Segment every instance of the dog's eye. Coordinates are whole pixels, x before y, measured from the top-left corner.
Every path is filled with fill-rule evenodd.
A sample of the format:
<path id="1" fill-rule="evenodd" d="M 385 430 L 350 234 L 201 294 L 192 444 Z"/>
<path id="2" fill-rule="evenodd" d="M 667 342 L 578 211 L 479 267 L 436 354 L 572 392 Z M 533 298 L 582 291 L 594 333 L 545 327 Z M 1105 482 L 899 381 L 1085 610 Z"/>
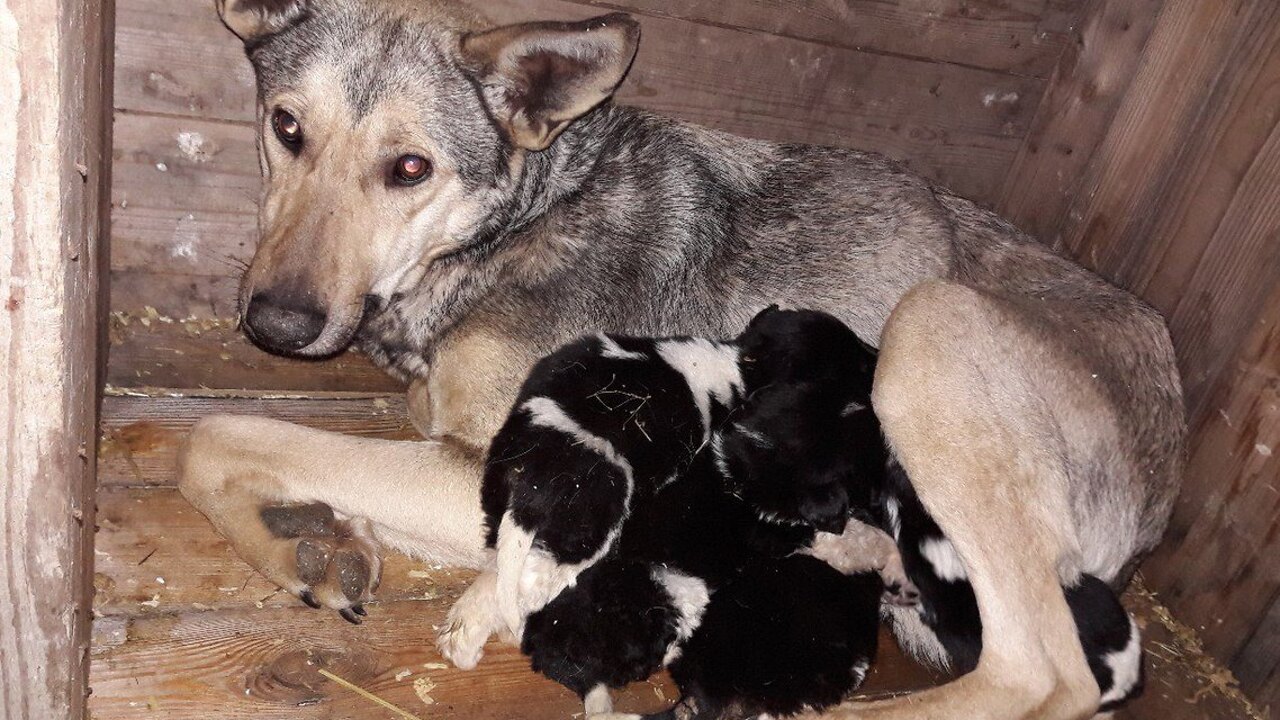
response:
<path id="1" fill-rule="evenodd" d="M 432 167 L 430 161 L 420 156 L 411 154 L 399 157 L 394 164 L 392 172 L 393 178 L 398 185 L 409 186 L 415 185 L 426 179 L 431 173 Z"/>
<path id="2" fill-rule="evenodd" d="M 301 146 L 303 139 L 303 133 L 299 121 L 291 114 L 281 109 L 276 109 L 272 118 L 273 129 L 278 139 L 291 150 L 296 152 Z"/>

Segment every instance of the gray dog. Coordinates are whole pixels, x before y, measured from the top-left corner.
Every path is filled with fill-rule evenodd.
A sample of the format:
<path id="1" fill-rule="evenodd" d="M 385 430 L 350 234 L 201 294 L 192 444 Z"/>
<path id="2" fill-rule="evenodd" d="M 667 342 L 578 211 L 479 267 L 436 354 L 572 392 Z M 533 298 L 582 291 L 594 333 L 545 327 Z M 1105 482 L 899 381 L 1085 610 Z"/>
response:
<path id="1" fill-rule="evenodd" d="M 1087 572 L 1119 587 L 1159 539 L 1177 491 L 1185 434 L 1180 384 L 1166 327 L 1153 309 L 1034 242 L 994 215 L 873 154 L 745 140 L 609 103 L 637 51 L 638 25 L 626 16 L 494 28 L 468 9 L 426 0 L 219 0 L 223 21 L 242 38 L 257 73 L 261 158 L 268 185 L 261 209 L 262 242 L 240 288 L 244 331 L 264 350 L 303 357 L 327 357 L 355 343 L 393 373 L 411 381 L 411 410 L 428 442 L 392 442 L 344 437 L 259 418 L 211 416 L 196 426 L 181 456 L 181 489 L 251 564 L 288 591 L 357 620 L 379 579 L 381 545 L 440 562 L 486 567 L 478 489 L 485 448 L 507 414 L 523 376 L 538 357 L 584 332 L 728 337 L 770 303 L 827 310 L 881 347 L 873 401 L 888 439 L 972 581 L 985 633 L 978 669 L 948 685 L 903 699 L 843 706 L 829 718 L 1088 718 L 1099 707 L 1099 690 L 1086 663 L 1062 589 Z M 492 629 L 493 607 L 457 607 L 441 645 L 451 657 L 474 653 Z M 897 614 L 893 629 L 912 652 L 936 658 L 937 642 L 910 614 Z"/>

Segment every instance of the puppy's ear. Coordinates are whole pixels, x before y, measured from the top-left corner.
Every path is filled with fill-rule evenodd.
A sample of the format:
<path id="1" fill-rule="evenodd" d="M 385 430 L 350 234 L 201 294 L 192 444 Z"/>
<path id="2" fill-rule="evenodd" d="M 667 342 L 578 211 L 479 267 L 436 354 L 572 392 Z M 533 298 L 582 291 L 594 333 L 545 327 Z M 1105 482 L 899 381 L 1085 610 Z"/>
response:
<path id="1" fill-rule="evenodd" d="M 463 37 L 460 49 L 464 66 L 482 87 L 489 108 L 514 145 L 532 151 L 545 150 L 570 123 L 607 99 L 622 81 L 637 51 L 640 31 L 638 23 L 625 14 L 617 13 L 575 23 L 538 22 L 503 27 Z"/>
<path id="2" fill-rule="evenodd" d="M 309 0 L 216 0 L 219 15 L 226 26 L 244 41 L 248 43 L 279 32 L 293 25 L 305 15 L 309 6 Z"/>

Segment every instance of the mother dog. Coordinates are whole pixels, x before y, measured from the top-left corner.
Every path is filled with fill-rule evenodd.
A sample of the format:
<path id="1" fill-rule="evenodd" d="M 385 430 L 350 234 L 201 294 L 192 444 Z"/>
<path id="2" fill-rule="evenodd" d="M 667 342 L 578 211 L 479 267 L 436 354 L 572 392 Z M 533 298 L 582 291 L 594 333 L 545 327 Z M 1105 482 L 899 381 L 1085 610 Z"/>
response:
<path id="1" fill-rule="evenodd" d="M 1179 381 L 1166 328 L 1154 310 L 1027 238 L 1001 219 L 874 154 L 746 140 L 609 103 L 637 51 L 638 25 L 626 16 L 494 28 L 467 9 L 428 0 L 219 0 L 223 21 L 242 38 L 257 73 L 261 164 L 267 179 L 258 252 L 243 279 L 240 297 L 244 332 L 267 351 L 305 357 L 331 356 L 355 343 L 394 374 L 409 380 L 414 421 L 432 441 L 401 443 L 336 436 L 265 419 L 212 416 L 195 427 L 181 457 L 181 489 L 256 569 L 311 604 L 336 608 L 355 621 L 378 581 L 380 545 L 449 564 L 484 564 L 479 488 L 483 454 L 532 362 L 565 341 L 596 329 L 635 335 L 732 336 L 759 309 L 773 303 L 830 310 L 863 337 L 881 339 L 874 403 L 889 441 L 972 579 L 985 631 L 978 669 L 953 683 L 903 699 L 844 706 L 832 718 L 1086 718 L 1100 702 L 1061 589 L 1086 571 L 1119 586 L 1160 537 L 1178 487 L 1185 432 Z M 927 654 L 929 637 L 900 621 L 904 643 Z"/>

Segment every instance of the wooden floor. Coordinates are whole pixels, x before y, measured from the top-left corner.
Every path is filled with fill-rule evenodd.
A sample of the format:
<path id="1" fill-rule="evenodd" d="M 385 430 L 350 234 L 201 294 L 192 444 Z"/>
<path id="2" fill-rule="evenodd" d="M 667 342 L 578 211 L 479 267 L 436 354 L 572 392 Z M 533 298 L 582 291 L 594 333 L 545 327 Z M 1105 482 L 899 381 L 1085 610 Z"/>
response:
<path id="1" fill-rule="evenodd" d="M 576 697 L 532 673 L 518 651 L 494 644 L 477 670 L 463 673 L 447 665 L 433 649 L 434 628 L 470 578 L 466 572 L 424 565 L 400 556 L 388 557 L 378 598 L 363 626 L 353 627 L 332 613 L 312 610 L 271 585 L 240 561 L 200 514 L 187 505 L 174 486 L 173 457 L 182 434 L 199 416 L 223 412 L 270 416 L 337 431 L 393 438 L 415 438 L 397 389 L 354 354 L 340 360 L 344 367 L 307 365 L 271 359 L 249 348 L 226 326 L 173 321 L 154 312 L 113 322 L 113 349 L 128 348 L 129 372 L 115 367 L 104 403 L 98 498 L 95 623 L 90 706 L 96 720 L 132 718 L 465 718 L 473 720 L 569 718 L 582 711 Z M 1147 695 L 1122 718 L 1250 718 L 1247 708 L 1233 696 L 1228 678 L 1195 652 L 1193 633 L 1174 627 L 1149 596 L 1132 591 L 1127 599 L 1145 627 L 1151 661 Z M 872 696 L 916 690 L 940 680 L 904 659 L 886 635 L 880 659 L 862 694 Z M 619 700 L 622 708 L 654 711 L 676 696 L 670 683 L 658 678 L 629 688 Z M 209 377 L 208 387 L 160 389 L 169 379 Z M 327 672 L 402 709 L 396 713 L 321 673 Z M 235 382 L 252 390 L 224 391 Z"/>

